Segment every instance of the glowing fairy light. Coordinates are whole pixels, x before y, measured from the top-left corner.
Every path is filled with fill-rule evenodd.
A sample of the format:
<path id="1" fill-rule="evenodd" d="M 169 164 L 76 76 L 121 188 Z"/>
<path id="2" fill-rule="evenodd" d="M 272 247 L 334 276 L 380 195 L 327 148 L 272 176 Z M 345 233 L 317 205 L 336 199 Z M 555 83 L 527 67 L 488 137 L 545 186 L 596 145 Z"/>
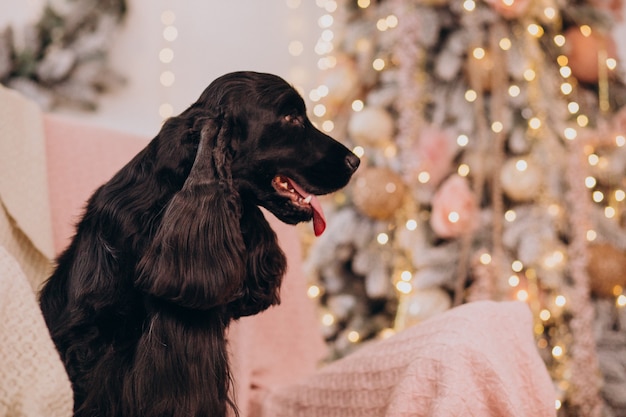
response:
<path id="1" fill-rule="evenodd" d="M 357 343 L 360 339 L 360 336 L 358 332 L 356 331 L 350 331 L 347 336 L 348 340 L 353 343 Z"/>
<path id="2" fill-rule="evenodd" d="M 405 226 L 407 230 L 412 231 L 416 230 L 418 225 L 417 221 L 413 219 L 408 219 L 405 225 Z"/>
<path id="3" fill-rule="evenodd" d="M 384 245 L 388 243 L 389 239 L 389 238 L 388 234 L 384 233 L 379 233 L 377 236 L 377 241 L 380 245 Z"/>
<path id="4" fill-rule="evenodd" d="M 321 322 L 322 320 L 322 324 L 326 326 L 330 326 L 334 324 L 335 320 L 334 316 L 333 315 L 329 313 L 325 313 L 322 317 Z"/>
<path id="5" fill-rule="evenodd" d="M 545 8 L 543 12 L 545 17 L 550 20 L 552 20 L 556 17 L 557 13 L 556 9 L 553 7 L 548 6 L 548 7 Z"/>
<path id="6" fill-rule="evenodd" d="M 476 4 L 474 0 L 465 0 L 463 3 L 463 8 L 468 12 L 474 11 L 476 7 Z"/>
<path id="7" fill-rule="evenodd" d="M 448 214 L 448 221 L 451 223 L 457 223 L 460 219 L 460 215 L 458 212 L 452 211 Z"/>
<path id="8" fill-rule="evenodd" d="M 526 69 L 523 73 L 523 77 L 526 81 L 530 82 L 534 80 L 536 77 L 536 72 L 532 69 Z"/>
<path id="9" fill-rule="evenodd" d="M 524 302 L 528 300 L 529 296 L 528 291 L 524 289 L 520 289 L 516 294 L 516 298 L 518 301 L 522 301 Z"/>
<path id="10" fill-rule="evenodd" d="M 591 229 L 586 232 L 586 239 L 588 242 L 592 242 L 596 240 L 597 238 L 597 233 L 595 230 Z"/>
<path id="11" fill-rule="evenodd" d="M 573 128 L 567 128 L 565 129 L 564 130 L 564 137 L 569 140 L 573 140 L 576 139 L 577 135 L 577 130 Z"/>
<path id="12" fill-rule="evenodd" d="M 476 47 L 478 48 L 474 48 L 472 54 L 474 58 L 478 59 L 482 59 L 485 57 L 486 53 L 484 49 L 480 47 Z"/>
<path id="13" fill-rule="evenodd" d="M 571 76 L 572 75 L 572 71 L 570 67 L 568 66 L 561 66 L 559 70 L 560 74 L 563 78 L 567 78 Z"/>
<path id="14" fill-rule="evenodd" d="M 540 128 L 541 126 L 541 121 L 538 117 L 534 117 L 529 120 L 528 124 L 530 128 L 535 130 Z"/>
<path id="15" fill-rule="evenodd" d="M 585 181 L 585 186 L 590 189 L 594 188 L 596 186 L 597 182 L 596 178 L 595 178 L 591 176 L 587 176 L 584 181 Z"/>
<path id="16" fill-rule="evenodd" d="M 409 294 L 412 290 L 412 286 L 409 282 L 405 281 L 398 281 L 395 286 L 398 292 L 402 293 L 403 294 Z"/>
<path id="17" fill-rule="evenodd" d="M 559 47 L 563 47 L 565 45 L 566 39 L 564 35 L 558 34 L 553 39 L 554 43 Z"/>
<path id="18" fill-rule="evenodd" d="M 499 40 L 499 46 L 502 50 L 507 51 L 512 47 L 512 43 L 510 39 L 505 37 Z"/>
<path id="19" fill-rule="evenodd" d="M 460 164 L 457 170 L 457 173 L 462 177 L 467 177 L 470 173 L 470 169 L 469 165 L 465 164 Z"/>
<path id="20" fill-rule="evenodd" d="M 319 286 L 315 285 L 312 285 L 308 288 L 307 292 L 307 296 L 310 298 L 316 298 L 321 294 L 321 290 Z"/>
<path id="21" fill-rule="evenodd" d="M 484 265 L 488 265 L 492 262 L 492 258 L 490 254 L 485 252 L 481 254 L 479 258 L 480 263 Z"/>
<path id="22" fill-rule="evenodd" d="M 521 261 L 517 260 L 513 261 L 515 262 L 512 262 L 511 268 L 514 272 L 518 272 L 522 271 L 523 267 L 523 263 Z"/>
<path id="23" fill-rule="evenodd" d="M 528 168 L 528 163 L 527 161 L 523 159 L 519 159 L 515 164 L 515 167 L 517 171 L 522 172 L 526 171 Z"/>
<path id="24" fill-rule="evenodd" d="M 320 103 L 318 104 L 316 104 L 313 108 L 313 112 L 315 116 L 320 117 L 324 116 L 325 115 L 327 110 L 325 105 Z"/>
<path id="25" fill-rule="evenodd" d="M 463 134 L 462 134 L 458 136 L 456 141 L 458 146 L 463 147 L 467 146 L 469 143 L 469 139 L 467 135 Z"/>
<path id="26" fill-rule="evenodd" d="M 591 36 L 592 32 L 592 30 L 590 26 L 588 25 L 581 25 L 579 29 L 582 35 L 586 37 L 587 37 Z"/>
<path id="27" fill-rule="evenodd" d="M 567 106 L 570 113 L 571 114 L 575 114 L 579 111 L 580 107 L 578 103 L 576 102 L 569 102 Z"/>
<path id="28" fill-rule="evenodd" d="M 326 121 L 322 122 L 322 130 L 328 133 L 332 132 L 334 129 L 334 122 L 330 120 L 324 120 Z"/>
<path id="29" fill-rule="evenodd" d="M 521 91 L 520 87 L 516 85 L 511 85 L 508 90 L 509 95 L 512 97 L 517 97 L 520 95 Z"/>
<path id="30" fill-rule="evenodd" d="M 568 82 L 563 82 L 560 87 L 561 91 L 564 95 L 568 95 L 572 93 L 573 89 L 573 88 L 572 84 Z"/>
<path id="31" fill-rule="evenodd" d="M 477 98 L 477 94 L 475 90 L 469 89 L 465 92 L 465 96 L 466 101 L 470 102 L 474 102 Z"/>
<path id="32" fill-rule="evenodd" d="M 334 20 L 333 16 L 329 14 L 326 14 L 321 16 L 318 20 L 318 26 L 323 29 L 329 28 L 329 27 L 333 25 L 334 21 Z"/>
<path id="33" fill-rule="evenodd" d="M 365 149 L 361 146 L 357 146 L 352 149 L 353 153 L 360 158 L 364 156 L 365 152 Z"/>
<path id="34" fill-rule="evenodd" d="M 565 296 L 561 295 L 557 295 L 555 298 L 555 302 L 554 300 L 556 306 L 561 307 L 565 306 L 565 305 L 567 301 Z"/>
<path id="35" fill-rule="evenodd" d="M 511 222 L 515 221 L 517 216 L 515 211 L 513 210 L 507 210 L 504 215 L 506 221 Z"/>
<path id="36" fill-rule="evenodd" d="M 564 352 L 564 348 L 558 345 L 556 346 L 554 346 L 551 353 L 552 353 L 553 357 L 557 358 L 557 359 L 563 356 Z"/>
<path id="37" fill-rule="evenodd" d="M 599 203 L 603 201 L 604 199 L 604 194 L 600 191 L 597 190 L 592 193 L 592 198 L 594 202 Z"/>
<path id="38" fill-rule="evenodd" d="M 426 171 L 423 171 L 418 174 L 418 182 L 422 183 L 420 184 L 425 184 L 429 182 L 430 178 L 430 174 Z"/>
<path id="39" fill-rule="evenodd" d="M 364 109 L 364 103 L 362 100 L 358 100 L 358 99 L 353 101 L 351 107 L 353 111 L 358 112 Z"/>
<path id="40" fill-rule="evenodd" d="M 518 286 L 520 284 L 520 280 L 518 276 L 516 275 L 511 275 L 508 280 L 508 282 L 509 286 L 513 287 L 513 288 Z"/>
<path id="41" fill-rule="evenodd" d="M 544 35 L 544 31 L 542 27 L 534 23 L 532 23 L 528 25 L 527 30 L 531 35 L 537 38 L 539 38 Z"/>

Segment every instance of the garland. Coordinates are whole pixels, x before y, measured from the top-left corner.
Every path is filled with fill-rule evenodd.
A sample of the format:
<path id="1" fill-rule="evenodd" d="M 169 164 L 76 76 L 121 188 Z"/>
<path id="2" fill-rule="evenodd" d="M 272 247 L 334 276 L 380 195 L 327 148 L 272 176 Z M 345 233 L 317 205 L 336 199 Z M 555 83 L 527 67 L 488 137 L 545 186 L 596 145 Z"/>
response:
<path id="1" fill-rule="evenodd" d="M 108 67 L 108 53 L 115 32 L 123 21 L 127 11 L 126 0 L 68 0 L 59 2 L 47 3 L 38 21 L 19 28 L 8 26 L 0 31 L 0 83 L 21 93 L 37 102 L 45 111 L 61 107 L 72 107 L 91 111 L 97 108 L 99 95 L 120 86 L 123 82 L 122 78 Z"/>

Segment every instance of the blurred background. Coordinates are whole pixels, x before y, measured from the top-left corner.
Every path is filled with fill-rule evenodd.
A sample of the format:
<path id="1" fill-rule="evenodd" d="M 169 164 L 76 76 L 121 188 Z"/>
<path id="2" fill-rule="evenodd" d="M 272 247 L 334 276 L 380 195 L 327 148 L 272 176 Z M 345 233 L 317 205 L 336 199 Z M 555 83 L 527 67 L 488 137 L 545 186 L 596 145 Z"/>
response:
<path id="1" fill-rule="evenodd" d="M 324 200 L 329 227 L 319 240 L 303 229 L 309 297 L 319 305 L 320 327 L 329 345 L 329 361 L 344 356 L 373 339 L 386 337 L 462 303 L 483 299 L 526 301 L 534 315 L 537 346 L 555 383 L 558 416 L 625 417 L 626 411 L 626 89 L 624 65 L 626 61 L 626 7 L 621 0 L 243 0 L 222 1 L 122 0 L 0 0 L 0 81 L 37 101 L 45 110 L 71 115 L 88 122 L 152 137 L 164 119 L 187 108 L 213 79 L 228 71 L 252 70 L 276 73 L 297 87 L 306 99 L 314 123 L 361 155 L 363 163 L 349 188 Z"/>

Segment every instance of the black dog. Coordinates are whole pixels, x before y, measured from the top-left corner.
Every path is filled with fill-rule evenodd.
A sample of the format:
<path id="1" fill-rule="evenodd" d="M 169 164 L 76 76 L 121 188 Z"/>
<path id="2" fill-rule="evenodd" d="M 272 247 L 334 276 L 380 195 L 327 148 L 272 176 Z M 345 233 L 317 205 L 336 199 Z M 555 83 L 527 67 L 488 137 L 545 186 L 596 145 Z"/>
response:
<path id="1" fill-rule="evenodd" d="M 230 406 L 237 413 L 231 397 L 232 382 L 229 370 L 225 332 L 230 320 L 259 312 L 279 302 L 279 288 L 287 264 L 275 235 L 258 207 L 263 206 L 284 222 L 294 224 L 313 219 L 317 235 L 325 229 L 323 215 L 314 195 L 328 194 L 345 186 L 359 165 L 359 159 L 339 143 L 315 128 L 306 116 L 304 102 L 297 92 L 279 77 L 263 73 L 239 72 L 219 77 L 203 93 L 197 101 L 179 116 L 169 119 L 152 142 L 91 197 L 69 248 L 59 257 L 57 268 L 42 290 L 40 303 L 47 324 L 74 386 L 76 417 L 113 416 L 117 417 L 224 416 Z"/>

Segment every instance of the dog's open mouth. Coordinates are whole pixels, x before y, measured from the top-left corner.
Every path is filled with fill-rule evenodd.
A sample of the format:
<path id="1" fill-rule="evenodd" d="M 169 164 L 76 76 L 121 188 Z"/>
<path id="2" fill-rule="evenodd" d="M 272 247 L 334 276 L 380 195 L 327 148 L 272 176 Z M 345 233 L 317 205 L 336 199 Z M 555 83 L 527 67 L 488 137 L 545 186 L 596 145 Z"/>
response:
<path id="1" fill-rule="evenodd" d="M 272 183 L 274 187 L 280 194 L 290 198 L 292 204 L 298 207 L 312 209 L 314 232 L 316 236 L 320 236 L 324 231 L 326 227 L 326 222 L 321 204 L 315 196 L 304 191 L 296 182 L 285 176 L 281 175 L 277 175 L 273 179 Z"/>

